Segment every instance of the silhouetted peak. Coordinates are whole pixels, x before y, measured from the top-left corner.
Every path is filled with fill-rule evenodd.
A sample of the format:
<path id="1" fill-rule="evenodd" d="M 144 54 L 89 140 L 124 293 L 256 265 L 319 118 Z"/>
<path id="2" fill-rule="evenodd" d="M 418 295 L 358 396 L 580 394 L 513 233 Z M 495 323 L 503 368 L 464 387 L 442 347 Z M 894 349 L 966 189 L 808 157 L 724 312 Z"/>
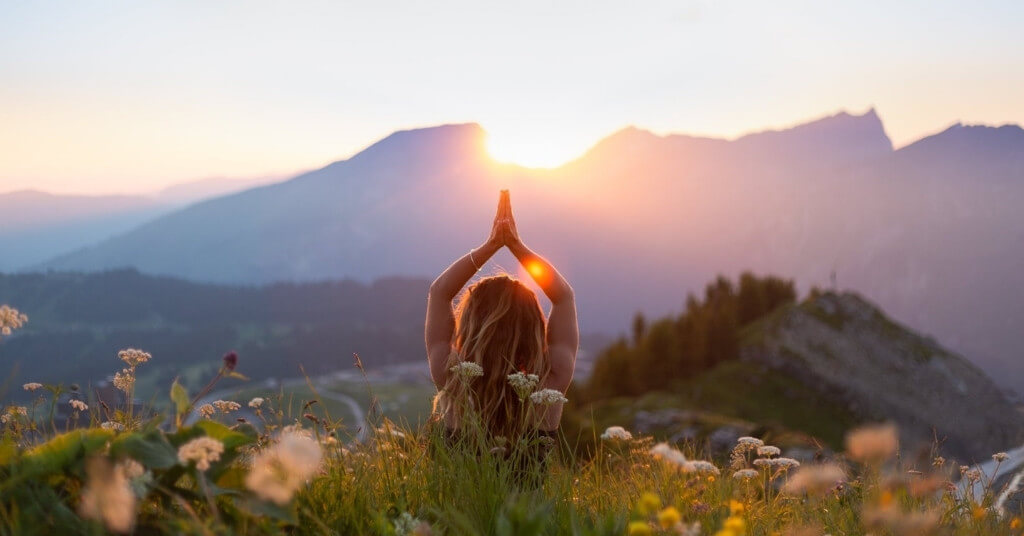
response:
<path id="1" fill-rule="evenodd" d="M 902 153 L 915 153 L 921 151 L 937 151 L 945 153 L 952 151 L 970 151 L 974 153 L 981 152 L 988 155 L 1001 154 L 1015 155 L 1024 154 L 1024 129 L 1015 124 L 1007 124 L 999 126 L 992 126 L 979 124 L 967 125 L 960 122 L 956 122 L 939 133 L 923 138 L 901 149 Z"/>
<path id="2" fill-rule="evenodd" d="M 484 154 L 486 132 L 478 123 L 464 123 L 462 124 L 448 124 L 437 126 L 396 131 L 355 155 L 351 160 L 371 158 L 379 154 L 390 154 L 397 151 L 410 155 L 425 156 L 429 155 L 440 156 L 453 156 L 472 157 Z"/>

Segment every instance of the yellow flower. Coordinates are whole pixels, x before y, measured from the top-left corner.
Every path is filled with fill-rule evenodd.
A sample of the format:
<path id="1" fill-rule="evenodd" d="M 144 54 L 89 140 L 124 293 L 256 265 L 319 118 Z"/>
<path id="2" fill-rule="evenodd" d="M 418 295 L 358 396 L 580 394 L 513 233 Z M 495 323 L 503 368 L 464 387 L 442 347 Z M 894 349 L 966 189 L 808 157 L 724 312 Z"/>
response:
<path id="1" fill-rule="evenodd" d="M 669 506 L 657 514 L 658 521 L 662 528 L 666 529 L 666 530 L 671 528 L 681 521 L 681 516 L 679 511 L 673 506 Z"/>
<path id="2" fill-rule="evenodd" d="M 713 535 L 716 536 L 739 536 L 738 534 L 730 530 L 723 529 L 718 531 Z"/>
<path id="3" fill-rule="evenodd" d="M 729 505 L 730 515 L 735 515 L 743 513 L 745 509 L 744 504 L 731 498 Z"/>
<path id="4" fill-rule="evenodd" d="M 628 536 L 649 536 L 654 533 L 648 523 L 643 521 L 635 521 L 629 523 L 627 531 Z"/>
<path id="5" fill-rule="evenodd" d="M 661 500 L 658 495 L 650 492 L 642 494 L 638 502 L 637 510 L 640 514 L 645 516 L 655 512 L 660 509 L 662 505 Z"/>
<path id="6" fill-rule="evenodd" d="M 986 516 L 988 511 L 984 508 L 980 506 L 975 506 L 972 512 L 974 519 L 978 520 L 982 519 Z"/>
<path id="7" fill-rule="evenodd" d="M 883 506 L 889 506 L 893 501 L 893 495 L 891 491 L 886 490 L 882 494 L 879 499 L 879 503 Z"/>
<path id="8" fill-rule="evenodd" d="M 1020 517 L 1015 517 L 1011 520 L 1010 527 L 1011 529 L 1015 530 L 1021 528 L 1023 523 Z"/>
<path id="9" fill-rule="evenodd" d="M 730 531 L 736 534 L 743 534 L 745 530 L 745 523 L 743 519 L 739 517 L 734 515 L 727 518 L 723 524 L 723 529 Z"/>
<path id="10" fill-rule="evenodd" d="M 710 483 L 716 482 L 715 481 L 715 477 L 712 475 L 711 475 L 707 477 L 707 481 Z"/>

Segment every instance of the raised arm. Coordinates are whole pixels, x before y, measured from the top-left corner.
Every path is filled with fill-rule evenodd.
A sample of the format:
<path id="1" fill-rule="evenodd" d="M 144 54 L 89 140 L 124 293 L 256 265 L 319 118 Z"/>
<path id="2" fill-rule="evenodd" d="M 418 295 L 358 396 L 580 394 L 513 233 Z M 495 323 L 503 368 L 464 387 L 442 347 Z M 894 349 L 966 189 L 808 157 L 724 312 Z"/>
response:
<path id="1" fill-rule="evenodd" d="M 574 373 L 575 361 L 579 343 L 579 335 L 575 302 L 573 290 L 564 277 L 545 259 L 528 248 L 519 237 L 512 212 L 510 203 L 506 198 L 507 212 L 502 219 L 506 221 L 505 242 L 509 249 L 551 301 L 552 305 L 548 320 L 547 333 L 548 354 L 551 366 L 551 373 L 543 387 L 564 391 L 568 389 Z"/>
<path id="2" fill-rule="evenodd" d="M 425 342 L 431 376 L 435 384 L 440 387 L 445 384 L 447 372 L 446 366 L 451 347 L 455 324 L 452 302 L 468 281 L 504 244 L 504 238 L 503 205 L 505 198 L 504 193 L 500 201 L 490 237 L 480 246 L 471 250 L 452 264 L 436 278 L 430 287 L 428 295 L 425 328 Z"/>

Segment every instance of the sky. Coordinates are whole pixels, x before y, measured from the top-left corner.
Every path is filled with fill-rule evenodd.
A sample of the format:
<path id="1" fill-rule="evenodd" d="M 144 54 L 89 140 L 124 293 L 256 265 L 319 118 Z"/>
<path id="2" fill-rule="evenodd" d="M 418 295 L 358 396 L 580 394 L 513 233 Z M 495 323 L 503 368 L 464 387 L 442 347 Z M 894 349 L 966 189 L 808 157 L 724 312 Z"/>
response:
<path id="1" fill-rule="evenodd" d="M 8 0 L 0 4 L 0 192 L 30 188 L 62 193 L 148 193 L 171 184 L 205 178 L 279 175 L 315 168 L 349 156 L 396 129 L 475 121 L 487 129 L 492 154 L 501 161 L 551 167 L 580 155 L 597 140 L 629 124 L 657 132 L 732 137 L 767 128 L 781 128 L 844 110 L 859 114 L 874 106 L 897 147 L 956 123 L 1024 123 L 1024 1 L 884 1 L 835 2 L 808 1 L 538 2 L 430 2 L 244 1 L 106 2 Z"/>

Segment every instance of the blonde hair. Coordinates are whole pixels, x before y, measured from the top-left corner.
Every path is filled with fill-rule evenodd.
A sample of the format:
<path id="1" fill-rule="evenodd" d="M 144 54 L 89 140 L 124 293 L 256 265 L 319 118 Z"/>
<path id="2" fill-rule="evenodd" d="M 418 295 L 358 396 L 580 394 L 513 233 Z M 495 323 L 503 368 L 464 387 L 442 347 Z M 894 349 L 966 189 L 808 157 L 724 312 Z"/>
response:
<path id="1" fill-rule="evenodd" d="M 536 294 L 522 283 L 505 275 L 483 278 L 466 290 L 455 311 L 456 325 L 452 352 L 446 365 L 447 370 L 461 362 L 474 362 L 483 369 L 483 376 L 468 380 L 450 372 L 444 387 L 435 400 L 435 410 L 444 415 L 451 415 L 459 427 L 468 424 L 465 413 L 467 409 L 473 410 L 487 433 L 512 439 L 519 436 L 526 426 L 535 425 L 529 411 L 529 401 L 521 402 L 508 380 L 508 375 L 518 372 L 537 375 L 543 381 L 550 369 L 546 356 L 546 324 Z"/>

